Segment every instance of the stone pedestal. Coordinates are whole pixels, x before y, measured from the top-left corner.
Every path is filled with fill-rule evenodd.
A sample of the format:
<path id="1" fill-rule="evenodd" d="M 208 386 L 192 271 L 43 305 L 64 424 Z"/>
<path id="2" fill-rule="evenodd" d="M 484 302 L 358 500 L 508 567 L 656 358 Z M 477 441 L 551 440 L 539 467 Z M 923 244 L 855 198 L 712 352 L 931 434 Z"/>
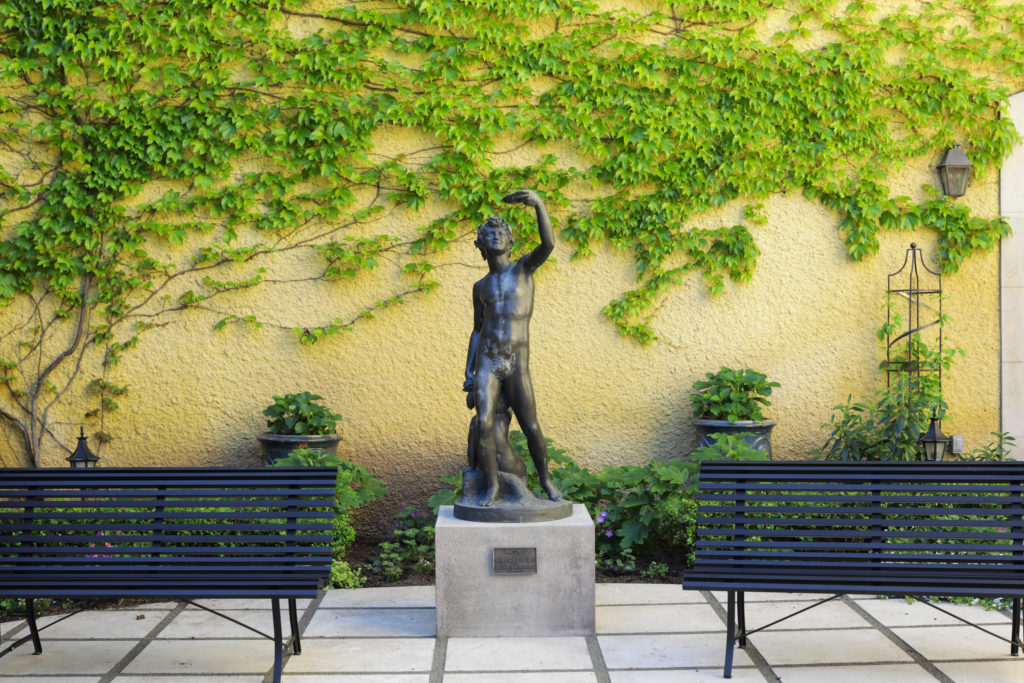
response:
<path id="1" fill-rule="evenodd" d="M 595 567 L 594 524 L 582 504 L 574 504 L 572 516 L 555 521 L 518 523 L 495 523 L 466 521 L 455 518 L 452 506 L 441 506 L 435 527 L 437 635 L 442 636 L 574 636 L 595 634 Z"/>

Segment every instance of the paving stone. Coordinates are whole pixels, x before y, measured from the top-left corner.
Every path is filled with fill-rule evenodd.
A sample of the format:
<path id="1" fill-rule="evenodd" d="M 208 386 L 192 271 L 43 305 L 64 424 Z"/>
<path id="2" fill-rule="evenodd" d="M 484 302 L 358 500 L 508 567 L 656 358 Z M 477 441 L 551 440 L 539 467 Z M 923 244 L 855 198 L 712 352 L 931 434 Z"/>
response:
<path id="1" fill-rule="evenodd" d="M 609 671 L 611 683 L 720 683 L 724 680 L 722 676 L 722 668 L 716 669 L 672 669 L 653 671 Z M 739 668 L 733 666 L 731 683 L 764 683 L 764 676 L 755 668 Z"/>
<path id="2" fill-rule="evenodd" d="M 684 591 L 679 584 L 640 584 L 618 583 L 597 583 L 595 587 L 596 605 L 662 604 L 706 603 L 705 599 L 699 591 Z"/>
<path id="3" fill-rule="evenodd" d="M 282 675 L 282 683 L 429 683 L 429 674 L 382 674 L 378 673 L 363 675 L 358 674 L 298 675 Z M 121 683 L 119 679 L 114 683 Z"/>
<path id="4" fill-rule="evenodd" d="M 908 602 L 903 599 L 889 599 L 866 598 L 858 599 L 856 603 L 885 625 L 890 627 L 905 626 L 960 625 L 963 623 L 952 616 L 943 613 L 921 602 Z M 1010 624 L 1010 618 L 996 610 L 990 610 L 978 605 L 964 605 L 945 603 L 939 603 L 939 606 L 976 624 Z"/>
<path id="5" fill-rule="evenodd" d="M 136 644 L 136 640 L 115 641 L 111 640 L 99 641 L 73 641 L 47 640 L 43 637 L 43 654 L 34 655 L 31 643 L 26 643 L 0 659 L 0 671 L 4 676 L 22 675 L 59 676 L 66 674 L 104 674 L 122 659 Z"/>
<path id="6" fill-rule="evenodd" d="M 328 591 L 320 604 L 320 608 L 369 607 L 435 607 L 435 596 L 434 585 L 422 586 L 387 587 L 356 589 L 335 589 Z"/>
<path id="7" fill-rule="evenodd" d="M 270 598 L 246 599 L 224 598 L 216 598 L 212 599 L 201 599 L 193 601 L 209 608 L 219 611 L 236 610 L 261 610 L 270 612 L 272 604 Z M 300 614 L 312 601 L 308 599 L 296 599 L 296 604 Z M 287 613 L 287 600 L 282 598 L 280 602 L 282 615 Z M 201 608 L 191 604 L 186 606 L 186 610 L 201 610 Z"/>
<path id="8" fill-rule="evenodd" d="M 308 637 L 434 637 L 436 633 L 436 623 L 435 610 L 431 608 L 412 609 L 390 608 L 321 609 L 317 610 L 304 633 Z"/>
<path id="9" fill-rule="evenodd" d="M 608 605 L 596 607 L 596 633 L 646 633 L 691 632 L 714 630 L 724 630 L 724 624 L 709 604 L 666 605 Z"/>
<path id="10" fill-rule="evenodd" d="M 459 637 L 448 640 L 445 668 L 446 672 L 520 671 L 593 669 L 585 637 L 507 637 L 469 638 Z"/>
<path id="11" fill-rule="evenodd" d="M 1024 660 L 1008 658 L 1002 660 L 978 662 L 936 663 L 937 667 L 958 683 L 1019 683 L 1024 680 Z"/>
<path id="12" fill-rule="evenodd" d="M 272 667 L 274 657 L 273 642 L 265 639 L 243 640 L 208 640 L 191 641 L 169 640 L 156 640 L 148 644 L 124 670 L 124 674 L 253 674 L 264 673 Z"/>
<path id="13" fill-rule="evenodd" d="M 265 675 L 259 674 L 227 675 L 212 676 L 208 675 L 186 677 L 178 673 L 178 675 L 162 675 L 130 676 L 120 675 L 116 677 L 114 683 L 262 683 Z M 68 681 L 68 683 L 74 683 L 74 681 Z"/>
<path id="14" fill-rule="evenodd" d="M 791 667 L 774 667 L 773 670 L 784 683 L 821 683 L 825 680 L 829 683 L 892 683 L 897 680 L 901 683 L 935 683 L 936 679 L 926 670 L 916 664 L 880 664 L 874 665 Z"/>
<path id="15" fill-rule="evenodd" d="M 446 673 L 444 677 L 444 683 L 481 683 L 482 679 L 489 683 L 597 683 L 597 677 L 592 671 L 582 672 L 565 672 L 548 671 L 544 672 L 514 673 L 487 673 L 485 679 L 478 673 Z"/>
<path id="16" fill-rule="evenodd" d="M 166 627 L 159 633 L 158 638 L 189 639 L 203 639 L 236 638 L 251 639 L 258 636 L 251 631 L 222 617 L 203 610 L 184 610 Z M 253 610 L 223 610 L 223 614 L 253 627 L 269 635 L 273 635 L 273 619 L 271 610 L 265 609 L 261 611 Z M 286 614 L 282 614 L 282 626 L 284 637 L 288 637 L 290 630 Z"/>
<path id="17" fill-rule="evenodd" d="M 94 675 L 89 675 L 79 676 L 75 675 L 47 676 L 9 676 L 3 673 L 2 667 L 0 667 L 0 679 L 5 683 L 95 683 L 101 679 Z M 117 678 L 117 683 L 121 683 L 121 679 Z"/>
<path id="18" fill-rule="evenodd" d="M 357 673 L 429 673 L 431 668 L 435 641 L 431 638 L 348 638 L 335 640 L 320 639 L 304 642 L 301 656 L 292 656 L 285 666 L 285 673 L 296 674 L 304 672 L 322 674 Z"/>
<path id="19" fill-rule="evenodd" d="M 597 636 L 608 669 L 668 669 L 721 667 L 724 661 L 725 632 L 709 634 L 627 635 Z M 734 666 L 751 666 L 751 661 L 744 651 L 737 649 L 734 658 Z"/>
<path id="20" fill-rule="evenodd" d="M 959 626 L 917 627 L 896 628 L 891 630 L 931 662 L 940 661 L 986 659 L 997 659 L 1009 656 L 1010 645 L 967 625 Z M 993 627 L 989 629 L 1002 637 L 1009 638 L 1011 629 L 1007 626 Z"/>
<path id="21" fill-rule="evenodd" d="M 73 615 L 49 627 L 41 635 L 45 652 L 47 639 L 79 639 L 92 638 L 115 639 L 143 639 L 167 615 L 167 611 L 129 610 L 91 610 Z M 27 629 L 22 635 L 28 634 Z"/>
<path id="22" fill-rule="evenodd" d="M 771 666 L 799 664 L 863 663 L 901 662 L 911 660 L 910 656 L 890 641 L 885 635 L 874 629 L 856 629 L 797 631 L 768 630 L 751 636 L 750 640 Z"/>
<path id="23" fill-rule="evenodd" d="M 811 608 L 778 624 L 772 629 L 828 629 L 869 626 L 869 622 L 851 608 L 837 599 Z M 748 603 L 745 608 L 747 625 L 750 630 L 773 622 L 815 604 L 813 601 L 772 601 Z"/>

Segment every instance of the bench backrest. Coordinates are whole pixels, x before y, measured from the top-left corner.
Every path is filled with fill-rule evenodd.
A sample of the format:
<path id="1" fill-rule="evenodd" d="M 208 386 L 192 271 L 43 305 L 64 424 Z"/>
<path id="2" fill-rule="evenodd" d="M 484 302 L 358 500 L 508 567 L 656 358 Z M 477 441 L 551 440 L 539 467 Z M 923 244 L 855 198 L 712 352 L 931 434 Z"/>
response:
<path id="1" fill-rule="evenodd" d="M 921 571 L 953 563 L 998 571 L 1024 571 L 1024 462 L 971 463 L 702 462 L 700 473 L 696 564 L 731 566 L 786 563 L 794 569 L 872 563 Z"/>
<path id="2" fill-rule="evenodd" d="M 249 469 L 180 468 L 102 468 L 82 470 L 60 469 L 0 469 L 0 573 L 30 571 L 34 568 L 116 566 L 125 570 L 180 565 L 208 567 L 241 566 L 264 566 L 326 575 L 330 564 L 334 494 L 337 474 L 336 468 L 271 468 Z"/>

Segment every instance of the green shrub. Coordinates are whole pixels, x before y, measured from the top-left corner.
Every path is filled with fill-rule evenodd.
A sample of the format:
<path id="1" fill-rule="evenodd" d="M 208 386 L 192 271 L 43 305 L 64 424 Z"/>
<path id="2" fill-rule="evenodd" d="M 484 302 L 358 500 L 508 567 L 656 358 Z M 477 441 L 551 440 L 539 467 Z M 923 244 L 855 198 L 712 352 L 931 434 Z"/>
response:
<path id="1" fill-rule="evenodd" d="M 717 373 L 706 372 L 705 380 L 699 380 L 693 383 L 690 398 L 694 417 L 698 419 L 726 420 L 731 423 L 739 421 L 763 421 L 762 407 L 770 406 L 768 398 L 772 393 L 772 389 L 780 386 L 779 382 L 769 382 L 766 375 L 751 369 L 735 370 L 723 366 Z"/>
<path id="2" fill-rule="evenodd" d="M 434 527 L 431 518 L 419 512 L 415 507 L 403 503 L 401 509 L 396 515 L 391 525 L 390 540 L 379 543 L 380 553 L 372 562 L 371 569 L 374 573 L 381 575 L 386 581 L 398 581 L 410 570 L 423 575 L 431 575 L 434 571 L 435 554 L 434 543 Z"/>
<path id="3" fill-rule="evenodd" d="M 346 561 L 339 559 L 333 559 L 331 565 L 329 583 L 329 587 L 338 589 L 355 588 L 362 587 L 365 583 L 365 578 L 358 567 L 353 569 Z"/>
<path id="4" fill-rule="evenodd" d="M 335 433 L 337 422 L 342 420 L 342 416 L 315 402 L 323 397 L 306 391 L 298 394 L 289 394 L 273 397 L 274 403 L 264 409 L 263 414 L 268 417 L 267 426 L 270 433 L 286 435 L 322 435 Z"/>
<path id="5" fill-rule="evenodd" d="M 619 573 L 635 571 L 637 554 L 657 556 L 675 555 L 688 562 L 692 561 L 695 526 L 696 505 L 693 500 L 696 491 L 699 463 L 704 460 L 765 460 L 768 456 L 751 448 L 737 436 L 726 436 L 711 446 L 696 450 L 689 458 L 666 461 L 651 461 L 644 465 L 608 467 L 596 473 L 578 465 L 561 449 L 555 448 L 548 439 L 548 455 L 551 479 L 568 500 L 584 504 L 595 518 L 597 565 L 602 570 Z M 441 491 L 429 500 L 436 513 L 438 505 L 454 503 L 460 495 L 461 474 L 442 476 L 443 482 L 454 488 Z M 515 430 L 509 435 L 513 450 L 522 458 L 528 470 L 530 487 L 539 493 L 534 470 L 523 435 Z"/>
<path id="6" fill-rule="evenodd" d="M 303 467 L 334 466 L 338 468 L 338 474 L 334 502 L 332 553 L 335 564 L 340 563 L 345 568 L 332 566 L 331 577 L 331 587 L 357 587 L 349 584 L 358 580 L 360 586 L 364 578 L 356 572 L 352 573 L 342 561 L 348 548 L 355 540 L 356 532 L 352 523 L 350 511 L 388 494 L 388 488 L 362 466 L 315 449 L 296 449 L 274 463 L 274 467 Z M 335 573 L 339 584 L 335 585 Z"/>

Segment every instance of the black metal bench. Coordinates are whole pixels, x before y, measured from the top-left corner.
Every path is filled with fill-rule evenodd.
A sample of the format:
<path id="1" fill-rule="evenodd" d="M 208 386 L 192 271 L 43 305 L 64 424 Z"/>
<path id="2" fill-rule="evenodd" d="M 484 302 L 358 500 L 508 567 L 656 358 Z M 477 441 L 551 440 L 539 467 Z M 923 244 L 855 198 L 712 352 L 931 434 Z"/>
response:
<path id="1" fill-rule="evenodd" d="M 32 600 L 40 598 L 174 598 L 186 600 L 217 598 L 270 598 L 273 612 L 273 637 L 242 625 L 275 641 L 274 682 L 280 681 L 284 648 L 279 600 L 288 600 L 292 652 L 301 652 L 295 599 L 315 597 L 330 572 L 333 508 L 337 470 L 333 468 L 212 469 L 208 468 L 100 468 L 87 470 L 55 469 L 0 469 L 0 597 L 25 598 L 29 635 L 6 647 L 0 657 L 31 638 L 37 655 L 42 651 Z"/>
<path id="2" fill-rule="evenodd" d="M 683 589 L 728 592 L 725 676 L 730 678 L 734 645 L 746 646 L 746 637 L 782 620 L 748 631 L 744 609 L 744 591 L 820 593 L 843 594 L 903 596 L 956 596 L 1012 598 L 1012 629 L 1010 639 L 986 632 L 1011 644 L 1011 654 L 1016 655 L 1021 642 L 1021 599 L 1024 595 L 1024 462 L 965 463 L 701 462 L 695 567 L 684 573 Z"/>

